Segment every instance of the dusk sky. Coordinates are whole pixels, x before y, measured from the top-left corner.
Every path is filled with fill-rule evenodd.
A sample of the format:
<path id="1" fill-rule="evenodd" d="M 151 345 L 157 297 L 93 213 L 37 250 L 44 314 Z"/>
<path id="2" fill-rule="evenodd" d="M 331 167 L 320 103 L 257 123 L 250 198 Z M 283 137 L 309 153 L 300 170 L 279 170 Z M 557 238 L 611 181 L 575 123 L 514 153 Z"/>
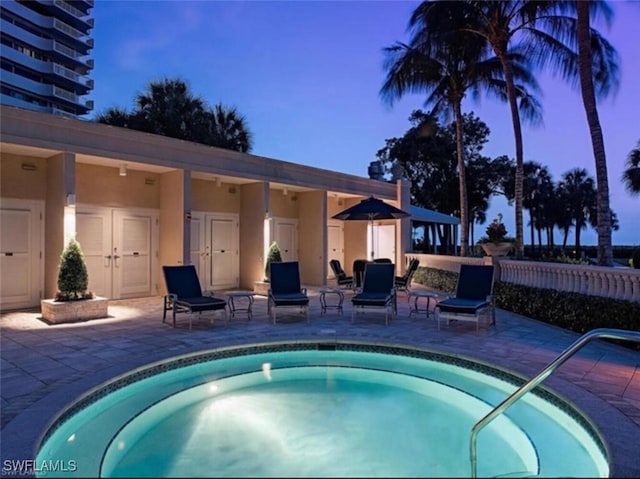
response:
<path id="1" fill-rule="evenodd" d="M 423 108 L 424 96 L 411 95 L 389 107 L 380 100 L 379 90 L 385 78 L 382 49 L 397 41 L 408 41 L 407 22 L 418 1 L 111 1 L 97 0 L 93 10 L 95 47 L 93 51 L 95 88 L 90 98 L 95 101 L 94 115 L 114 106 L 132 109 L 135 96 L 151 81 L 174 77 L 187 81 L 193 93 L 212 105 L 219 103 L 236 107 L 247 120 L 254 139 L 252 154 L 367 177 L 367 168 L 387 138 L 400 137 L 409 127 L 408 117 L 413 109 Z M 605 137 L 611 206 L 618 216 L 621 229 L 613 234 L 613 244 L 640 245 L 639 197 L 629 196 L 620 179 L 627 156 L 640 140 L 640 54 L 637 40 L 640 17 L 640 1 L 612 1 L 615 17 L 611 27 L 596 25 L 618 50 L 621 66 L 621 83 L 617 94 L 599 103 L 599 114 Z M 544 126 L 524 128 L 524 157 L 547 166 L 556 182 L 564 172 L 576 167 L 585 168 L 595 179 L 595 167 L 588 127 L 580 95 L 561 80 L 542 74 L 538 76 L 543 92 Z M 492 158 L 504 154 L 515 158 L 513 133 L 508 106 L 490 98 L 479 103 L 465 102 L 465 112 L 472 111 L 492 129 L 484 154 Z M 502 198 L 492 199 L 488 220 L 502 212 L 509 234 L 515 235 L 513 208 Z M 596 244 L 596 233 L 590 228 L 582 233 L 582 244 Z M 525 240 L 529 243 L 528 214 L 525 210 Z M 484 226 L 476 227 L 476 240 L 484 230 Z M 556 245 L 563 239 L 556 234 Z M 569 245 L 575 240 L 571 232 Z"/>

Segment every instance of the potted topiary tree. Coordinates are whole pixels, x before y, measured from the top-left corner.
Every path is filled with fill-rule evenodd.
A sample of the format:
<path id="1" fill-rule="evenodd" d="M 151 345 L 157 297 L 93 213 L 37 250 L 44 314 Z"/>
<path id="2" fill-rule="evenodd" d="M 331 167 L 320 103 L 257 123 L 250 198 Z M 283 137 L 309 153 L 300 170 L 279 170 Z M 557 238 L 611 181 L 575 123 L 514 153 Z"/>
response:
<path id="1" fill-rule="evenodd" d="M 511 237 L 507 236 L 507 231 L 502 219 L 502 214 L 498 214 L 497 218 L 490 223 L 486 229 L 486 235 L 479 239 L 478 243 L 488 256 L 505 256 L 515 245 L 515 239 Z"/>
<path id="2" fill-rule="evenodd" d="M 55 301 L 68 301 L 86 299 L 91 299 L 93 294 L 87 291 L 88 285 L 88 274 L 84 256 L 79 243 L 72 238 L 62 254 L 58 274 L 58 290 Z"/>
<path id="3" fill-rule="evenodd" d="M 270 266 L 271 262 L 282 262 L 282 258 L 280 250 L 278 244 L 274 241 L 270 246 L 268 251 L 265 268 L 265 281 L 269 283 L 270 275 Z"/>
<path id="4" fill-rule="evenodd" d="M 106 298 L 98 298 L 88 289 L 88 273 L 83 253 L 79 243 L 72 238 L 62 253 L 59 267 L 57 284 L 58 290 L 53 300 L 49 299 L 41 301 L 42 318 L 52 323 L 67 322 L 108 317 L 108 302 Z"/>

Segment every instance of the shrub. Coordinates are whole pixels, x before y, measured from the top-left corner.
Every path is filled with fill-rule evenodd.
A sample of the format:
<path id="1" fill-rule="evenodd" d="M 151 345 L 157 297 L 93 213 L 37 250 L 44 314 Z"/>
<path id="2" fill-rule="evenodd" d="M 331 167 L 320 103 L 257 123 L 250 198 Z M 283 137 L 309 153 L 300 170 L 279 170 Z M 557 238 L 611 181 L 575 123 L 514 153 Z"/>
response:
<path id="1" fill-rule="evenodd" d="M 597 328 L 608 328 L 640 331 L 640 303 L 548 289 L 537 288 L 498 281 L 493 287 L 496 307 L 581 334 Z M 455 291 L 458 274 L 443 270 L 420 267 L 414 277 L 415 281 L 440 291 L 447 292 Z M 640 350 L 639 343 L 610 340 L 625 347 Z"/>
<path id="2" fill-rule="evenodd" d="M 417 283 L 426 285 L 431 288 L 440 291 L 453 293 L 456 290 L 458 274 L 453 272 L 425 267 L 419 267 L 414 274 L 414 279 Z"/>
<path id="3" fill-rule="evenodd" d="M 278 244 L 274 241 L 270 246 L 267 256 L 265 270 L 265 277 L 267 281 L 269 281 L 270 275 L 270 266 L 271 262 L 281 262 L 282 260 L 281 253 Z"/>
<path id="4" fill-rule="evenodd" d="M 94 294 L 87 292 L 88 282 L 88 274 L 84 256 L 79 243 L 75 239 L 71 239 L 62 254 L 59 268 L 57 285 L 58 287 L 58 292 L 55 299 L 57 301 L 66 301 L 92 298 Z"/>

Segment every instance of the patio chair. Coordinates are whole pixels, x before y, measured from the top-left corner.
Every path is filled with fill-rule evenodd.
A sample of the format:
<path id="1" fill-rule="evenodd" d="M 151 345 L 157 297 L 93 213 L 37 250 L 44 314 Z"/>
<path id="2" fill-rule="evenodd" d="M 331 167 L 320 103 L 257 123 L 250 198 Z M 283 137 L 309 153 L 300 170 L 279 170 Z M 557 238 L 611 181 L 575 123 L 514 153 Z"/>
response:
<path id="1" fill-rule="evenodd" d="M 272 317 L 274 325 L 276 322 L 276 309 L 279 307 L 297 307 L 305 316 L 308 322 L 308 309 L 309 299 L 306 288 L 302 288 L 301 286 L 298 262 L 273 262 L 270 266 L 270 287 L 268 293 L 268 314 Z"/>
<path id="2" fill-rule="evenodd" d="M 397 291 L 404 291 L 408 294 L 410 291 L 412 279 L 419 265 L 419 260 L 415 258 L 411 259 L 407 268 L 403 276 L 395 276 L 395 286 Z"/>
<path id="3" fill-rule="evenodd" d="M 461 264 L 455 297 L 451 297 L 437 303 L 435 310 L 435 319 L 440 330 L 440 320 L 445 319 L 448 325 L 453 320 L 476 322 L 476 333 L 479 329 L 480 316 L 486 313 L 490 314 L 490 325 L 495 325 L 495 309 L 493 295 L 493 279 L 494 267 L 489 265 L 479 265 Z"/>
<path id="4" fill-rule="evenodd" d="M 340 287 L 344 286 L 350 288 L 348 289 L 353 289 L 354 285 L 354 280 L 353 276 L 347 276 L 341 265 L 340 261 L 336 259 L 332 259 L 329 264 L 335 276 L 336 283 Z"/>
<path id="5" fill-rule="evenodd" d="M 354 288 L 355 290 L 361 289 L 363 280 L 364 272 L 365 268 L 369 261 L 362 259 L 357 259 L 353 261 L 353 266 Z"/>
<path id="6" fill-rule="evenodd" d="M 183 312 L 189 313 L 189 329 L 192 329 L 192 317 L 196 312 L 200 317 L 204 312 L 224 311 L 225 323 L 228 319 L 226 309 L 227 303 L 224 299 L 216 298 L 212 291 L 202 292 L 198 276 L 194 265 L 181 265 L 177 266 L 162 266 L 165 281 L 168 293 L 164 296 L 163 319 L 164 324 L 167 311 L 172 311 L 173 321 L 173 327 L 176 327 L 176 314 Z"/>
<path id="7" fill-rule="evenodd" d="M 373 262 L 378 263 L 382 263 L 389 264 L 394 262 L 389 258 L 376 258 L 372 260 L 374 261 Z"/>
<path id="8" fill-rule="evenodd" d="M 366 307 L 385 308 L 385 324 L 388 324 L 389 316 L 394 317 L 397 312 L 396 295 L 394 284 L 395 265 L 386 263 L 367 263 L 364 272 L 362 290 L 355 295 L 352 299 L 353 308 L 352 315 L 352 322 L 357 314 L 362 313 Z"/>

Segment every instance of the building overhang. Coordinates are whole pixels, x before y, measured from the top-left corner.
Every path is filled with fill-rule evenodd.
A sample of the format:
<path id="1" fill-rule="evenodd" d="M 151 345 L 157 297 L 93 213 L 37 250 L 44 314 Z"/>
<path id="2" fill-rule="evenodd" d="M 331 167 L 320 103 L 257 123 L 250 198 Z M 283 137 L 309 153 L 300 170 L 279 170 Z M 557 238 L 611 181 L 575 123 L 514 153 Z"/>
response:
<path id="1" fill-rule="evenodd" d="M 260 181 L 286 185 L 295 185 L 303 189 L 318 190 L 361 196 L 374 196 L 395 201 L 397 193 L 396 184 L 265 157 L 228 150 L 173 138 L 108 125 L 86 120 L 69 118 L 4 105 L 0 107 L 0 139 L 3 152 L 47 158 L 63 152 L 73 152 L 78 162 L 117 167 L 125 161 L 128 168 L 162 173 L 178 169 L 190 170 L 194 177 L 220 177 L 225 181 L 239 184 Z"/>

